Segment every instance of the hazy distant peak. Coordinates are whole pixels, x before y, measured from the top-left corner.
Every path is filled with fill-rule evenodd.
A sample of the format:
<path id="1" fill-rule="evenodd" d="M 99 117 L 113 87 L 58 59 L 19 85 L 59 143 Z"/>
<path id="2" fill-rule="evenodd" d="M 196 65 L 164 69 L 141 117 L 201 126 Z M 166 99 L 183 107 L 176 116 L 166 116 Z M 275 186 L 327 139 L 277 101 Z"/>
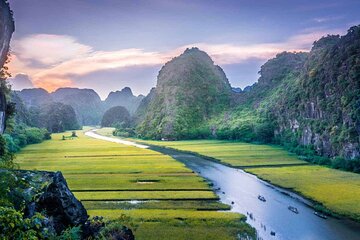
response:
<path id="1" fill-rule="evenodd" d="M 24 74 L 20 73 L 22 74 L 17 74 L 15 77 L 11 78 L 9 78 L 9 82 L 12 87 L 12 90 L 19 90 L 33 88 L 34 86 L 28 75 Z"/>

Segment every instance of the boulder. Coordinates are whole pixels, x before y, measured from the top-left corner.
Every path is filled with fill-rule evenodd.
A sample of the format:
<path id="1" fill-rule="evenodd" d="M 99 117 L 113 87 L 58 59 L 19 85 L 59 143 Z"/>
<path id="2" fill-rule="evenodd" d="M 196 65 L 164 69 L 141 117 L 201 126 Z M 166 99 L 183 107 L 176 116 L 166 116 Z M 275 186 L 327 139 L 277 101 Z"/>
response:
<path id="1" fill-rule="evenodd" d="M 70 226 L 75 226 L 82 225 L 86 222 L 88 218 L 87 211 L 79 200 L 78 201 L 68 187 L 67 183 L 61 172 L 50 173 L 50 176 L 52 179 L 47 186 L 43 189 L 43 193 L 35 200 L 35 211 L 40 212 L 44 211 L 49 218 L 51 219 L 53 226 L 57 233 L 61 233 L 65 229 Z"/>
<path id="2" fill-rule="evenodd" d="M 88 218 L 87 211 L 79 200 L 78 201 L 68 187 L 66 181 L 61 172 L 34 171 L 20 170 L 0 170 L 0 175 L 9 182 L 10 199 L 15 199 L 13 202 L 14 206 L 17 210 L 24 208 L 24 215 L 26 218 L 30 218 L 38 212 L 42 213 L 46 218 L 48 223 L 48 227 L 55 230 L 57 234 L 69 227 L 84 225 Z"/>

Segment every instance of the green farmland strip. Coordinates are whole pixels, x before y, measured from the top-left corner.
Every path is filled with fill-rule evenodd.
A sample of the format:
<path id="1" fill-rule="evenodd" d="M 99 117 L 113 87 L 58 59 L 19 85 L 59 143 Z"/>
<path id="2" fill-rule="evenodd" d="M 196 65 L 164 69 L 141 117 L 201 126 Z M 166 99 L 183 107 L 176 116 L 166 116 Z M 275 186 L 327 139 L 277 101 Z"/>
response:
<path id="1" fill-rule="evenodd" d="M 67 135 L 71 133 L 53 134 L 52 140 L 25 147 L 17 156 L 17 161 L 22 169 L 56 171 L 62 171 L 70 188 L 82 202 L 92 216 L 98 215 L 111 219 L 121 218 L 120 222 L 123 224 L 124 215 L 133 218 L 128 224 L 135 232 L 136 239 L 151 240 L 172 239 L 176 240 L 199 239 L 218 239 L 222 240 L 238 239 L 240 233 L 245 237 L 255 235 L 254 230 L 244 222 L 244 215 L 226 212 L 220 212 L 216 210 L 228 210 L 229 206 L 219 202 L 217 197 L 210 188 L 205 180 L 179 162 L 170 157 L 148 149 L 144 149 L 90 138 L 86 136 L 81 132 L 77 132 L 79 137 L 71 140 L 62 140 L 62 135 Z"/>

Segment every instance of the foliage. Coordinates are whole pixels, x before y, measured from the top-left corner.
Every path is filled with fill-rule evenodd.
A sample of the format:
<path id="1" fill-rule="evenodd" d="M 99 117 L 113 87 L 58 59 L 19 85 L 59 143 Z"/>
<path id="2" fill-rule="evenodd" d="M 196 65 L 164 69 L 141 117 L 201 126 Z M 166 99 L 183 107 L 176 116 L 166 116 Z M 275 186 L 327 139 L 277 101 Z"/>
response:
<path id="1" fill-rule="evenodd" d="M 0 238 L 3 239 L 30 239 L 28 240 L 45 239 L 48 235 L 48 230 L 45 225 L 44 218 L 41 214 L 37 213 L 31 218 L 24 218 L 22 213 L 12 208 L 6 207 L 0 207 Z"/>
<path id="2" fill-rule="evenodd" d="M 8 131 L 4 136 L 7 141 L 6 145 L 8 150 L 13 153 L 18 151 L 22 148 L 29 144 L 34 144 L 39 143 L 45 140 L 51 139 L 50 133 L 45 129 L 41 129 L 33 127 L 29 127 L 23 124 L 19 124 L 10 132 Z"/>
<path id="3" fill-rule="evenodd" d="M 77 226 L 73 227 L 70 227 L 66 229 L 62 232 L 60 236 L 54 237 L 52 238 L 55 240 L 81 240 L 81 226 Z"/>
<path id="4" fill-rule="evenodd" d="M 15 122 L 16 125 L 23 124 L 27 125 L 31 127 L 46 128 L 50 132 L 62 132 L 68 130 L 75 130 L 80 128 L 77 120 L 75 111 L 70 105 L 66 105 L 61 103 L 54 102 L 46 103 L 40 106 L 33 106 L 27 107 L 17 93 L 13 92 L 11 98 L 14 103 L 16 107 Z"/>
<path id="5" fill-rule="evenodd" d="M 14 156 L 12 152 L 9 150 L 8 143 L 5 137 L 6 136 L 4 136 L 0 134 L 0 168 L 13 168 L 15 165 L 13 159 L 14 161 Z"/>
<path id="6" fill-rule="evenodd" d="M 59 132 L 63 132 L 67 130 L 75 130 L 80 128 L 76 118 L 76 115 L 74 110 L 70 105 L 66 105 L 61 103 L 51 103 L 41 108 L 40 113 L 40 126 L 46 128 L 50 132 L 56 133 Z"/>
<path id="7" fill-rule="evenodd" d="M 106 111 L 102 118 L 101 125 L 103 127 L 113 127 L 118 126 L 123 128 L 127 128 L 130 124 L 130 114 L 128 110 L 125 107 L 121 106 L 115 106 Z"/>

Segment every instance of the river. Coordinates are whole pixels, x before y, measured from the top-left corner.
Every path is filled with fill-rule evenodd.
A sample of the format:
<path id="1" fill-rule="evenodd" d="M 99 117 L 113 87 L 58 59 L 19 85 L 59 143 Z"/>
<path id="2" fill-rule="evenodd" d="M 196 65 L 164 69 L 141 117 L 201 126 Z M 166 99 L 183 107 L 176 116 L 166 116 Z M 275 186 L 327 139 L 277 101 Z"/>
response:
<path id="1" fill-rule="evenodd" d="M 302 240 L 360 240 L 360 223 L 348 220 L 340 220 L 333 218 L 323 219 L 313 214 L 314 210 L 310 207 L 311 202 L 292 192 L 279 188 L 259 179 L 255 176 L 238 169 L 233 168 L 214 162 L 210 161 L 194 155 L 160 147 L 150 147 L 154 150 L 171 156 L 213 183 L 213 187 L 222 202 L 232 206 L 231 211 L 241 213 L 248 216 L 247 222 L 257 230 L 259 239 Z M 299 214 L 294 213 L 287 208 L 290 206 L 297 207 Z M 258 199 L 258 195 L 264 196 L 267 202 L 263 202 Z M 275 232 L 275 236 L 271 236 L 271 232 Z"/>

